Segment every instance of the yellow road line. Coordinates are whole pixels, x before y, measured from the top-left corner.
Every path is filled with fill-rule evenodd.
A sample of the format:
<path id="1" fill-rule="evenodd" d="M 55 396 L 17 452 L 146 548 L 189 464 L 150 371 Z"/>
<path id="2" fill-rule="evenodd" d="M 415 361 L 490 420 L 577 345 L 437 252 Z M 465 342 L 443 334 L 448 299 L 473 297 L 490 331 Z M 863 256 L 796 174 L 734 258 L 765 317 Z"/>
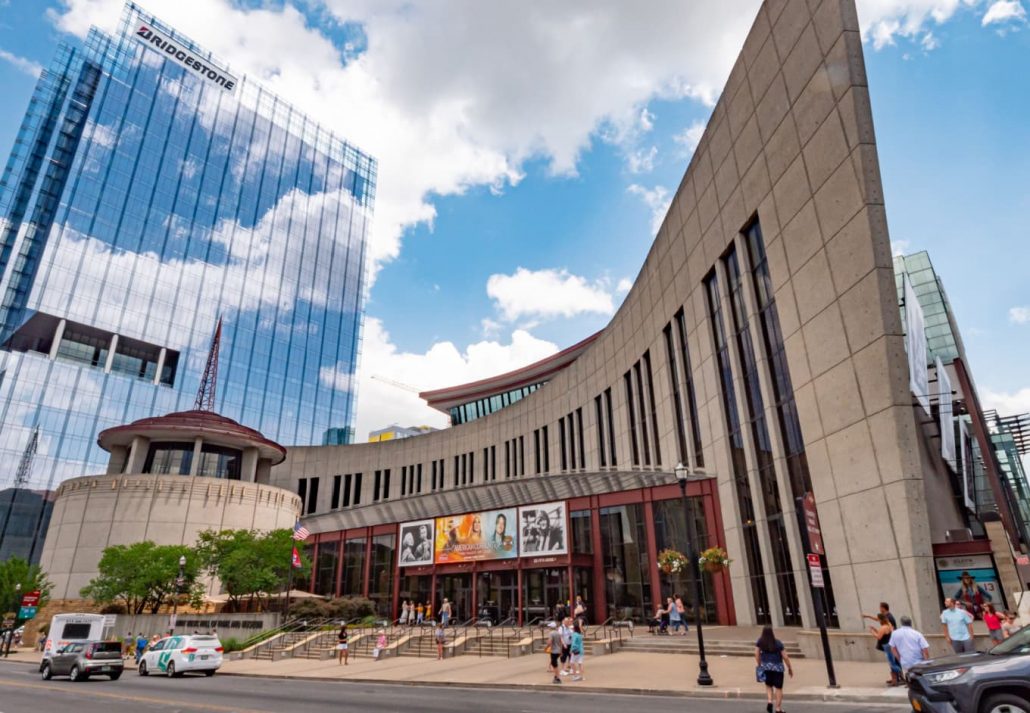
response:
<path id="1" fill-rule="evenodd" d="M 267 713 L 254 709 L 245 709 L 200 703 L 185 703 L 173 702 L 168 700 L 141 696 L 125 695 L 88 690 L 81 686 L 77 686 L 66 688 L 38 683 L 24 683 L 0 679 L 0 688 L 6 687 L 27 689 L 63 693 L 78 696 L 84 695 L 122 701 L 153 704 L 179 708 L 213 711 L 219 713 Z"/>

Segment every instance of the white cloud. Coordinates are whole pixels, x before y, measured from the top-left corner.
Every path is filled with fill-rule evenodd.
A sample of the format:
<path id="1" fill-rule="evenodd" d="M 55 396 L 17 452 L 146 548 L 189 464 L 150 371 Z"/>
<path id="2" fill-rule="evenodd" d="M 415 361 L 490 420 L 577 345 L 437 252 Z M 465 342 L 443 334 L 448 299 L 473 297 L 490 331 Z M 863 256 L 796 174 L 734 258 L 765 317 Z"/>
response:
<path id="1" fill-rule="evenodd" d="M 674 142 L 683 148 L 681 152 L 684 157 L 688 157 L 693 154 L 699 143 L 703 135 L 706 124 L 701 121 L 695 121 L 673 137 Z"/>
<path id="2" fill-rule="evenodd" d="M 629 292 L 633 285 L 633 281 L 629 278 L 621 278 L 618 282 L 616 288 L 616 294 L 624 294 Z"/>
<path id="3" fill-rule="evenodd" d="M 425 353 L 403 352 L 398 349 L 379 319 L 369 318 L 365 323 L 362 360 L 358 378 L 359 386 L 358 392 L 359 404 L 356 431 L 357 441 L 366 440 L 368 432 L 391 423 L 407 425 L 424 424 L 442 428 L 448 424 L 448 416 L 428 407 L 415 393 L 373 377 L 378 376 L 422 391 L 452 386 L 492 376 L 525 366 L 558 352 L 558 345 L 537 338 L 523 330 L 513 330 L 509 344 L 486 340 L 467 345 L 463 350 L 449 341 L 433 343 Z M 351 375 L 324 369 L 322 381 L 327 385 L 338 383 L 350 388 Z"/>
<path id="4" fill-rule="evenodd" d="M 651 210 L 651 235 L 656 235 L 664 219 L 672 200 L 668 190 L 663 186 L 656 186 L 650 190 L 638 184 L 632 184 L 626 189 L 629 193 L 639 196 L 642 200 Z"/>
<path id="5" fill-rule="evenodd" d="M 995 391 L 988 389 L 983 392 L 983 409 L 996 409 L 1001 416 L 1024 414 L 1030 412 L 1030 388 L 1023 388 L 1013 392 Z"/>
<path id="6" fill-rule="evenodd" d="M 0 60 L 7 62 L 14 66 L 18 70 L 33 77 L 38 78 L 43 70 L 42 65 L 32 60 L 19 56 L 0 48 Z"/>
<path id="7" fill-rule="evenodd" d="M 569 317 L 589 313 L 607 315 L 614 313 L 614 303 L 606 280 L 591 283 L 583 277 L 571 274 L 565 269 L 544 269 L 533 271 L 520 267 L 512 275 L 492 274 L 487 281 L 487 293 L 505 320 L 512 321 L 522 318 L 542 318 Z"/>
<path id="8" fill-rule="evenodd" d="M 1027 20 L 1027 14 L 1025 9 L 1020 0 L 996 0 L 987 10 L 982 19 L 982 26 L 986 27 L 992 24 L 1003 24 L 1009 22 L 1018 22 L 1025 23 Z"/>
<path id="9" fill-rule="evenodd" d="M 896 257 L 908 255 L 912 250 L 911 241 L 902 239 L 892 240 L 891 241 L 892 256 Z"/>
<path id="10" fill-rule="evenodd" d="M 1017 306 L 1009 309 L 1008 314 L 1009 321 L 1015 324 L 1030 324 L 1030 306 Z"/>
<path id="11" fill-rule="evenodd" d="M 900 38 L 919 42 L 928 50 L 927 43 L 936 46 L 936 41 L 932 36 L 927 40 L 928 28 L 932 25 L 941 25 L 949 20 L 962 8 L 977 5 L 981 0 L 858 0 L 858 11 L 861 29 L 866 39 L 871 41 L 875 50 L 894 44 Z"/>
<path id="12" fill-rule="evenodd" d="M 658 151 L 657 147 L 652 145 L 648 150 L 640 149 L 630 152 L 627 156 L 627 168 L 632 174 L 648 173 L 653 170 Z"/>

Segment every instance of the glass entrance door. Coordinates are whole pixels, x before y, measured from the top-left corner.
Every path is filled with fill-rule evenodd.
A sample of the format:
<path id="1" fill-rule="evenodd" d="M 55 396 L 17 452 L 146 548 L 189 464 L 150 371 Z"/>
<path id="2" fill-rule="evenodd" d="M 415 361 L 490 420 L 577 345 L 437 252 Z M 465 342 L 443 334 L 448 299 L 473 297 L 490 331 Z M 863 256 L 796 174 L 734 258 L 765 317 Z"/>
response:
<path id="1" fill-rule="evenodd" d="M 457 574 L 453 575 L 438 575 L 437 580 L 437 590 L 433 610 L 435 619 L 439 621 L 439 612 L 445 598 L 450 601 L 452 612 L 452 623 L 463 622 L 473 617 L 471 594 L 471 574 Z"/>
<path id="2" fill-rule="evenodd" d="M 477 588 L 478 605 L 476 615 L 481 620 L 489 620 L 496 624 L 503 620 L 515 617 L 518 597 L 517 584 L 517 571 L 496 571 L 494 572 L 483 572 L 478 575 Z"/>
<path id="3" fill-rule="evenodd" d="M 536 621 L 545 620 L 553 617 L 555 608 L 559 603 L 564 605 L 570 598 L 568 576 L 567 570 L 564 568 L 529 569 L 523 572 L 524 586 L 523 611 L 523 623 L 527 624 Z"/>

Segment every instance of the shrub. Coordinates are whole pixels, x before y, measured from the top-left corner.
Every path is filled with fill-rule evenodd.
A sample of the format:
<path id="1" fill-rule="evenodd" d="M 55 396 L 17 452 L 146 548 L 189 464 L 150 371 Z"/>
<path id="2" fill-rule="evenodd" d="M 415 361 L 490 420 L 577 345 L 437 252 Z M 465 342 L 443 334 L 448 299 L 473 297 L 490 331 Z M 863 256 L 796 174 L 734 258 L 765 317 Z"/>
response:
<path id="1" fill-rule="evenodd" d="M 229 653 L 242 650 L 244 647 L 242 642 L 235 638 L 228 638 L 221 641 L 224 653 Z"/>
<path id="2" fill-rule="evenodd" d="M 329 616 L 327 604 L 324 600 L 311 598 L 313 599 L 303 599 L 291 605 L 289 614 L 291 618 L 310 619 L 324 618 Z"/>
<path id="3" fill-rule="evenodd" d="M 348 596 L 330 600 L 326 605 L 327 616 L 344 620 L 351 621 L 374 615 L 375 611 L 374 603 L 365 597 L 355 596 Z"/>

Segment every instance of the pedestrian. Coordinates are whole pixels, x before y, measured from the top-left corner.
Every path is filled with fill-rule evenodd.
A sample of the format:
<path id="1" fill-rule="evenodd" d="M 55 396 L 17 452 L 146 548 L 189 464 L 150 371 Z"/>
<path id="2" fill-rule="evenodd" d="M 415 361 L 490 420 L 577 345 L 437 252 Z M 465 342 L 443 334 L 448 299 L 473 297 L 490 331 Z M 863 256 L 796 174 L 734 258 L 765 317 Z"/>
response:
<path id="1" fill-rule="evenodd" d="M 993 604 L 988 603 L 984 605 L 983 620 L 988 630 L 991 641 L 995 644 L 1000 643 L 1005 637 L 1002 628 L 1002 621 Z"/>
<path id="2" fill-rule="evenodd" d="M 438 658 L 437 660 L 444 660 L 444 648 L 446 637 L 446 633 L 442 622 L 437 625 L 435 631 L 435 639 L 437 648 Z"/>
<path id="3" fill-rule="evenodd" d="M 584 680 L 583 662 L 584 658 L 584 640 L 582 626 L 577 618 L 573 624 L 573 631 L 570 650 L 571 650 L 572 678 L 573 681 L 580 681 Z"/>
<path id="4" fill-rule="evenodd" d="M 793 674 L 791 662 L 782 642 L 775 637 L 774 632 L 771 626 L 765 626 L 755 645 L 756 677 L 766 685 L 767 705 L 767 713 L 776 713 L 783 713 L 782 703 L 783 699 L 784 671 L 792 678 Z"/>
<path id="5" fill-rule="evenodd" d="M 673 597 L 667 598 L 667 603 L 666 607 L 668 614 L 670 627 L 674 633 L 678 633 L 679 629 L 682 624 L 682 613 L 675 604 L 676 595 L 674 593 Z"/>
<path id="6" fill-rule="evenodd" d="M 573 631 L 571 618 L 567 617 L 562 620 L 559 630 L 562 640 L 560 657 L 561 667 L 561 671 L 560 675 L 569 675 L 571 666 L 571 647 Z"/>
<path id="7" fill-rule="evenodd" d="M 338 659 L 338 664 L 348 665 L 348 658 L 349 654 L 348 647 L 348 632 L 346 622 L 343 622 L 338 633 L 338 641 L 337 645 Z"/>
<path id="8" fill-rule="evenodd" d="M 383 655 L 383 651 L 387 648 L 388 640 L 385 630 L 380 629 L 373 652 L 373 660 L 379 660 Z"/>
<path id="9" fill-rule="evenodd" d="M 406 599 L 402 603 L 400 617 L 399 622 L 402 626 L 408 624 L 409 610 L 409 603 Z"/>
<path id="10" fill-rule="evenodd" d="M 1004 613 L 1004 620 L 1002 624 L 1002 628 L 1003 634 L 1006 639 L 1021 628 L 1021 626 L 1018 620 L 1018 615 L 1012 611 L 1008 611 Z"/>
<path id="11" fill-rule="evenodd" d="M 574 617 L 578 620 L 585 621 L 586 610 L 586 606 L 583 600 L 581 595 L 577 595 L 575 607 L 574 612 Z"/>
<path id="12" fill-rule="evenodd" d="M 886 602 L 880 602 L 879 607 L 879 614 L 875 616 L 874 615 L 862 614 L 863 618 L 874 622 L 878 622 L 878 617 L 880 614 L 885 614 L 893 630 L 898 629 L 898 624 L 890 610 L 890 605 Z"/>
<path id="13" fill-rule="evenodd" d="M 687 635 L 689 628 L 686 616 L 686 607 L 681 597 L 674 594 L 674 599 L 675 607 L 679 615 L 683 628 L 683 636 Z"/>
<path id="14" fill-rule="evenodd" d="M 901 626 L 893 632 L 889 641 L 889 645 L 895 658 L 901 667 L 903 677 L 907 679 L 908 670 L 916 664 L 929 659 L 929 645 L 923 634 L 913 628 L 911 617 L 902 616 L 900 622 Z"/>
<path id="15" fill-rule="evenodd" d="M 421 626 L 423 623 L 425 615 L 425 608 L 422 602 L 418 602 L 416 606 L 416 624 Z"/>
<path id="16" fill-rule="evenodd" d="M 971 653 L 975 651 L 973 635 L 973 616 L 963 608 L 952 598 L 948 598 L 944 600 L 946 607 L 940 617 L 945 638 L 952 648 L 955 654 Z"/>
<path id="17" fill-rule="evenodd" d="M 649 633 L 659 635 L 664 633 L 663 624 L 663 617 L 666 611 L 659 605 L 656 609 L 654 617 L 648 621 Z"/>
<path id="18" fill-rule="evenodd" d="M 440 611 L 440 618 L 444 626 L 447 626 L 450 620 L 452 611 L 451 604 L 447 598 L 444 598 Z"/>
<path id="19" fill-rule="evenodd" d="M 878 626 L 869 626 L 870 632 L 877 641 L 876 649 L 885 652 L 890 672 L 890 679 L 885 682 L 889 686 L 896 686 L 900 684 L 900 680 L 902 673 L 900 664 L 896 660 L 891 648 L 890 643 L 891 636 L 894 630 L 887 617 L 883 612 L 878 615 Z"/>
<path id="20" fill-rule="evenodd" d="M 548 624 L 549 631 L 545 651 L 549 656 L 549 665 L 548 670 L 553 676 L 552 683 L 557 684 L 561 684 L 560 671 L 560 661 L 562 646 L 563 646 L 561 633 L 558 628 L 558 619 Z"/>
<path id="21" fill-rule="evenodd" d="M 143 632 L 139 632 L 136 639 L 136 650 L 135 663 L 138 665 L 145 649 L 149 642 L 147 637 Z"/>
<path id="22" fill-rule="evenodd" d="M 132 655 L 135 644 L 135 637 L 130 630 L 123 639 L 123 658 L 127 659 Z"/>
<path id="23" fill-rule="evenodd" d="M 425 620 L 430 623 L 434 622 L 433 621 L 432 602 L 427 602 L 425 610 Z"/>

